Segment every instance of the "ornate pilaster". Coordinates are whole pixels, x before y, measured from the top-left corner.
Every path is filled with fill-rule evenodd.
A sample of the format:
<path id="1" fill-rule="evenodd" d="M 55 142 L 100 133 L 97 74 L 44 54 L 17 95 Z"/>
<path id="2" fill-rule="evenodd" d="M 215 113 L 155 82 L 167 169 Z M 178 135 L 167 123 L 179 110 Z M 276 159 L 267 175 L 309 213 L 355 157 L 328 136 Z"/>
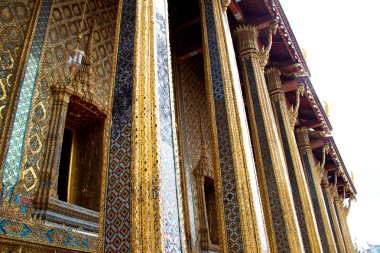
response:
<path id="1" fill-rule="evenodd" d="M 319 234 L 322 246 L 324 252 L 337 252 L 334 239 L 329 220 L 321 187 L 320 188 L 321 179 L 321 175 L 320 168 L 315 164 L 313 155 L 310 144 L 310 141 L 308 133 L 309 129 L 305 127 L 301 127 L 296 129 L 296 134 L 298 146 L 301 158 L 305 172 L 309 188 L 315 216 Z"/>
<path id="2" fill-rule="evenodd" d="M 119 4 L 118 23 L 119 37 L 115 43 L 118 47 L 115 67 L 113 75 L 115 79 L 113 98 L 112 119 L 108 120 L 106 128 L 110 135 L 108 165 L 105 169 L 102 184 L 103 188 L 101 209 L 100 213 L 105 213 L 100 218 L 99 252 L 187 252 L 185 241 L 181 201 L 180 176 L 178 161 L 174 106 L 169 55 L 169 48 L 167 4 L 165 0 L 147 1 L 123 0 Z"/>
<path id="3" fill-rule="evenodd" d="M 37 198 L 37 204 L 38 208 L 43 210 L 46 208 L 39 205 L 46 205 L 49 197 L 57 198 L 57 185 L 61 153 L 66 117 L 71 94 L 67 93 L 63 85 L 57 85 L 52 88 L 53 98 L 53 103 L 51 113 L 51 119 L 48 132 L 46 147 L 48 151 L 45 157 L 44 164 L 45 169 L 43 173 L 41 173 L 41 180 L 40 189 Z"/>
<path id="4" fill-rule="evenodd" d="M 334 237 L 335 242 L 338 250 L 338 252 L 342 253 L 346 252 L 346 250 L 338 220 L 333 201 L 334 192 L 336 192 L 336 186 L 334 185 L 330 185 L 327 178 L 327 173 L 325 173 L 322 179 L 321 187 L 322 189 L 325 202 L 328 215 L 330 222 L 331 227 Z"/>
<path id="5" fill-rule="evenodd" d="M 242 107 L 243 99 L 237 74 L 227 16 L 223 11 L 219 0 L 201 0 L 201 17 L 203 26 L 203 40 L 207 95 L 211 117 L 212 129 L 212 157 L 216 187 L 221 248 L 221 252 L 259 252 L 267 248 L 266 239 L 259 230 L 262 219 L 258 214 L 260 199 L 256 199 L 249 188 L 258 186 L 255 184 L 251 184 L 251 180 L 256 180 L 252 163 L 251 170 L 247 162 L 251 158 L 250 147 L 244 145 L 244 136 L 248 136 L 247 125 Z"/>
<path id="6" fill-rule="evenodd" d="M 272 103 L 272 107 L 277 125 L 278 132 L 281 139 L 287 165 L 290 182 L 292 189 L 292 194 L 295 206 L 298 222 L 301 232 L 304 248 L 306 252 L 321 252 L 322 250 L 317 227 L 316 225 L 314 212 L 312 207 L 310 195 L 302 165 L 293 129 L 295 121 L 297 117 L 299 104 L 299 97 L 302 91 L 303 86 L 300 86 L 297 90 L 297 103 L 295 107 L 287 108 L 285 94 L 282 89 L 280 75 L 281 77 L 281 72 L 275 68 L 271 68 L 266 71 L 267 82 L 270 98 Z"/>
<path id="7" fill-rule="evenodd" d="M 252 131 L 252 138 L 260 188 L 269 243 L 271 251 L 284 252 L 301 252 L 303 248 L 301 237 L 296 216 L 284 158 L 269 97 L 264 76 L 264 68 L 267 62 L 271 45 L 271 37 L 276 29 L 276 24 L 272 24 L 267 48 L 258 48 L 258 29 L 254 26 L 241 26 L 236 31 L 242 69 L 242 74 L 247 95 L 248 113 Z"/>
<path id="8" fill-rule="evenodd" d="M 339 223 L 342 233 L 344 242 L 346 249 L 347 252 L 354 252 L 354 248 L 351 237 L 348 227 L 344 210 L 343 201 L 341 197 L 337 194 L 336 194 L 334 198 L 334 205 L 337 215 Z"/>

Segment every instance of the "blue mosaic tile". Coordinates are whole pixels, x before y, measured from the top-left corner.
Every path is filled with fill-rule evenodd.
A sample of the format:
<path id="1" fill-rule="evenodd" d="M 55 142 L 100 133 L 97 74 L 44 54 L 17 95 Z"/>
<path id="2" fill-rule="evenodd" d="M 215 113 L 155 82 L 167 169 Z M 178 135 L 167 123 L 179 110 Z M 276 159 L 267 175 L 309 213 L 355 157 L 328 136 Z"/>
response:
<path id="1" fill-rule="evenodd" d="M 43 0 L 35 32 L 32 42 L 30 53 L 27 60 L 26 67 L 23 73 L 23 77 L 21 79 L 21 85 L 15 115 L 12 124 L 9 142 L 7 149 L 3 170 L 2 181 L 2 188 L 3 190 L 1 198 L 3 199 L 10 198 L 14 185 L 17 183 L 20 171 L 20 165 L 22 158 L 22 153 L 28 119 L 37 76 L 38 72 L 42 49 L 50 12 L 52 0 Z"/>
<path id="2" fill-rule="evenodd" d="M 285 127 L 285 123 L 288 118 L 285 119 L 282 114 L 281 111 L 280 101 L 276 101 L 272 104 L 274 109 L 274 111 L 278 120 L 278 127 L 280 131 L 280 135 L 283 146 L 285 156 L 287 165 L 289 178 L 292 190 L 292 194 L 294 202 L 297 218 L 301 233 L 304 248 L 306 252 L 312 252 L 312 251 L 309 239 L 307 227 L 303 209 L 302 204 L 302 200 L 299 192 L 299 188 L 296 176 L 294 164 L 298 162 L 293 160 L 291 153 L 290 144 L 288 140 L 286 131 Z"/>
<path id="3" fill-rule="evenodd" d="M 285 220 L 284 221 L 283 211 L 281 207 L 280 197 L 278 191 L 278 187 L 276 181 L 275 168 L 272 162 L 270 146 L 265 128 L 264 117 L 259 103 L 260 99 L 258 92 L 257 84 L 255 80 L 253 66 L 248 58 L 244 62 L 247 72 L 249 86 L 253 103 L 254 116 L 257 130 L 257 137 L 259 140 L 262 160 L 265 173 L 265 181 L 267 188 L 272 221 L 273 222 L 276 244 L 278 252 L 287 252 L 289 249 L 289 244 L 287 236 Z"/>
<path id="4" fill-rule="evenodd" d="M 131 148 L 132 105 L 132 92 L 134 61 L 134 44 L 136 9 L 136 0 L 124 0 L 122 4 L 121 18 L 117 61 L 113 103 L 112 120 L 110 139 L 109 161 L 108 168 L 107 186 L 105 198 L 104 237 L 103 252 L 130 252 L 131 248 L 130 241 L 130 190 Z"/>
<path id="5" fill-rule="evenodd" d="M 317 196 L 317 189 L 315 183 L 313 179 L 312 171 L 311 162 L 308 157 L 307 153 L 302 153 L 301 151 L 301 158 L 302 158 L 305 171 L 307 179 L 310 192 L 310 194 L 313 206 L 318 230 L 322 246 L 324 252 L 330 252 L 330 250 L 327 238 L 327 231 L 324 225 L 321 210 L 321 204 L 323 204 L 324 203 L 319 203 Z"/>
<path id="6" fill-rule="evenodd" d="M 333 215 L 335 215 L 335 213 L 330 209 L 329 200 L 327 194 L 328 194 L 324 189 L 323 192 L 323 196 L 325 203 L 326 208 L 331 229 L 333 234 L 334 240 L 336 244 L 337 252 L 340 253 L 341 253 L 340 246 L 339 248 L 338 241 L 338 234 L 336 233 L 339 233 L 334 225 L 333 219 Z"/>
<path id="7" fill-rule="evenodd" d="M 222 189 L 225 218 L 226 233 L 228 249 L 229 252 L 243 252 L 243 247 L 241 230 L 240 217 L 238 202 L 236 191 L 236 185 L 233 162 L 227 115 L 223 85 L 219 51 L 218 50 L 217 37 L 215 28 L 216 24 L 215 24 L 212 0 L 205 0 L 205 6 L 206 26 L 207 30 L 208 48 L 210 58 L 212 85 L 214 99 L 217 130 L 217 135 L 219 150 L 219 159 L 221 171 L 222 183 Z"/>

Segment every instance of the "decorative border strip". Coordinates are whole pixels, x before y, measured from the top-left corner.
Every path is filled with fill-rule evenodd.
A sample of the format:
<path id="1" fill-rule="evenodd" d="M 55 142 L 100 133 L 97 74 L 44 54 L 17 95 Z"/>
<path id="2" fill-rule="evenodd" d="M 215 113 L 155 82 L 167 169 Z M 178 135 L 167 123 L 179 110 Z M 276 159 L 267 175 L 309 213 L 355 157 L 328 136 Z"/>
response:
<path id="1" fill-rule="evenodd" d="M 74 231 L 70 231 L 56 228 L 48 227 L 43 225 L 27 223 L 8 219 L 2 218 L 0 220 L 0 237 L 16 239 L 17 238 L 22 240 L 31 242 L 41 244 L 49 245 L 58 247 L 67 248 L 89 252 L 94 252 L 96 249 L 98 241 L 97 237 L 79 234 Z"/>

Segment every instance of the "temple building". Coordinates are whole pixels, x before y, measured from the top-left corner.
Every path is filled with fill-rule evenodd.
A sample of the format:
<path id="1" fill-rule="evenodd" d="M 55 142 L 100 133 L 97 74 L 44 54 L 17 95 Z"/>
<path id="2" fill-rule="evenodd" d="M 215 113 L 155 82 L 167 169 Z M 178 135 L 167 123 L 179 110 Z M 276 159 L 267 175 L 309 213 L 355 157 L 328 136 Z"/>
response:
<path id="1" fill-rule="evenodd" d="M 355 199 L 356 190 L 333 138 L 330 121 L 313 87 L 307 63 L 278 0 L 5 0 L 0 3 L 0 221 L 0 252 L 44 252 L 48 253 L 73 252 L 229 252 L 233 253 L 272 252 L 310 252 L 353 253 L 354 249 L 347 223 L 351 200 Z"/>

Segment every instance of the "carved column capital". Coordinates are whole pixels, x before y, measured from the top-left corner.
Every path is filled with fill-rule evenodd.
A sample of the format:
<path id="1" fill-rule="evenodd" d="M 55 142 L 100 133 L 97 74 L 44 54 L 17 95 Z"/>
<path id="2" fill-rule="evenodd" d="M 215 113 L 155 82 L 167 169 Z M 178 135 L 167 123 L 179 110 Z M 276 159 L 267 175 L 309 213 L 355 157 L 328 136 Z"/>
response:
<path id="1" fill-rule="evenodd" d="M 309 129 L 306 127 L 298 127 L 300 128 L 296 128 L 295 133 L 296 131 L 296 136 L 297 142 L 299 149 L 301 152 L 309 149 L 310 150 L 311 150 L 310 141 L 309 134 L 308 136 Z"/>
<path id="2" fill-rule="evenodd" d="M 272 46 L 272 36 L 276 33 L 278 25 L 276 20 L 268 27 L 269 33 L 267 42 L 267 46 L 263 46 L 259 49 L 258 42 L 259 31 L 256 26 L 252 25 L 241 25 L 235 30 L 235 34 L 237 37 L 239 52 L 241 58 L 244 59 L 248 57 L 252 57 L 256 56 L 259 60 L 261 68 L 265 68 L 267 64 L 269 57 L 269 53 Z"/>
<path id="3" fill-rule="evenodd" d="M 237 39 L 238 44 L 239 54 L 241 58 L 244 58 L 248 56 L 252 56 L 258 52 L 259 50 L 258 41 L 259 31 L 257 27 L 253 25 L 241 25 L 235 30 L 235 34 Z"/>
<path id="4" fill-rule="evenodd" d="M 70 100 L 71 94 L 72 92 L 67 89 L 67 87 L 63 84 L 58 84 L 51 87 L 51 88 L 53 96 L 53 101 L 56 102 L 62 102 L 66 104 L 68 104 Z"/>
<path id="5" fill-rule="evenodd" d="M 282 89 L 281 76 L 281 72 L 278 68 L 272 67 L 270 68 L 268 68 L 265 72 L 269 94 L 272 99 L 277 98 L 280 96 L 283 97 L 285 95 Z"/>

